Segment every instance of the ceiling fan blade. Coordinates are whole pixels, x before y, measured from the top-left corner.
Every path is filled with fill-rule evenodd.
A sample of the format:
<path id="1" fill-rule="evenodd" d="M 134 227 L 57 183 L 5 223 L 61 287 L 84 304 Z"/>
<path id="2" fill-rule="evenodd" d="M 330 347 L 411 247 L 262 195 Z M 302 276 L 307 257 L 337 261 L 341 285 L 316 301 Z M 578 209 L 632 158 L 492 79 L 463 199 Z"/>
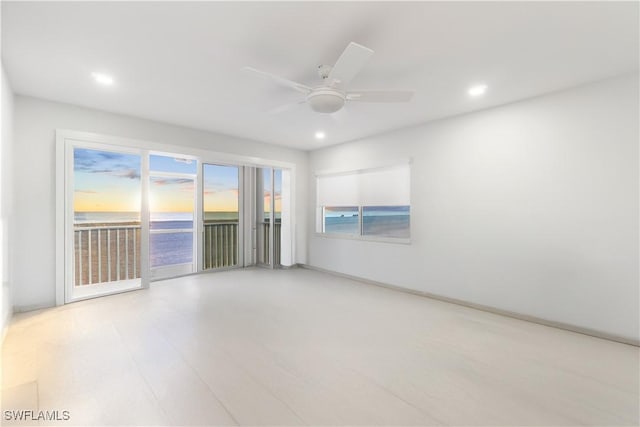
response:
<path id="1" fill-rule="evenodd" d="M 355 91 L 353 92 L 347 92 L 346 97 L 348 101 L 369 102 L 392 103 L 399 102 L 407 102 L 411 100 L 414 94 L 414 91 Z"/>
<path id="2" fill-rule="evenodd" d="M 243 70 L 246 71 L 252 72 L 271 79 L 277 83 L 282 86 L 288 87 L 303 93 L 307 94 L 311 92 L 312 88 L 306 85 L 289 80 L 272 74 L 267 72 L 263 71 L 250 67 L 243 67 Z"/>
<path id="3" fill-rule="evenodd" d="M 298 106 L 306 103 L 306 99 L 301 101 L 292 103 L 285 104 L 275 108 L 268 111 L 268 114 L 279 114 L 294 108 Z"/>
<path id="4" fill-rule="evenodd" d="M 328 79 L 334 84 L 340 85 L 344 87 L 357 75 L 374 52 L 373 50 L 353 42 L 351 42 L 343 52 L 329 73 Z"/>

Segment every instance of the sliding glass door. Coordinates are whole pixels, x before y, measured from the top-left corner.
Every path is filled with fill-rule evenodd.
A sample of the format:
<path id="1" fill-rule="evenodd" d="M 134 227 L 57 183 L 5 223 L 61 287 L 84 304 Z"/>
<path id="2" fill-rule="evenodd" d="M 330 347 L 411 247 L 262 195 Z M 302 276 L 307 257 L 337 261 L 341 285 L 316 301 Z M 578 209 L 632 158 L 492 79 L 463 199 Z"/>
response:
<path id="1" fill-rule="evenodd" d="M 155 280 L 189 274 L 203 270 L 230 268 L 243 265 L 242 241 L 243 237 L 241 208 L 242 166 L 203 164 L 200 170 L 197 159 L 177 155 L 159 154 L 98 144 L 79 144 L 67 146 L 73 160 L 73 170 L 67 180 L 73 182 L 72 204 L 73 250 L 72 258 L 65 262 L 73 276 L 66 275 L 65 302 L 142 287 L 142 279 Z M 201 200 L 198 197 L 199 174 L 202 174 Z M 198 234 L 197 224 L 201 224 L 202 233 Z"/>
<path id="2" fill-rule="evenodd" d="M 150 246 L 150 276 L 151 280 L 178 276 L 192 273 L 196 271 L 195 260 L 195 216 L 195 191 L 197 172 L 197 160 L 153 154 L 149 158 L 149 170 Z"/>
<path id="3" fill-rule="evenodd" d="M 142 143 L 138 146 L 110 144 L 110 137 L 83 136 L 58 138 L 58 178 L 57 197 L 60 216 L 56 229 L 58 244 L 56 301 L 60 304 L 148 286 L 151 281 L 200 272 L 259 264 L 269 266 L 292 265 L 291 177 L 290 170 L 209 163 L 194 156 L 153 151 Z"/>
<path id="4" fill-rule="evenodd" d="M 233 267 L 241 265 L 241 222 L 240 195 L 241 191 L 240 178 L 241 167 L 210 164 L 203 164 L 203 214 L 202 265 L 204 270 Z"/>
<path id="5" fill-rule="evenodd" d="M 257 200 L 256 201 L 256 234 L 257 264 L 272 267 L 280 266 L 281 240 L 281 220 L 282 169 L 258 168 L 256 175 Z"/>
<path id="6" fill-rule="evenodd" d="M 73 169 L 72 174 L 73 190 L 72 197 L 73 215 L 72 226 L 73 240 L 72 277 L 68 278 L 69 299 L 79 299 L 112 292 L 141 287 L 141 196 L 142 192 L 141 179 L 141 171 L 142 159 L 140 154 L 133 152 L 76 147 L 72 147 Z"/>

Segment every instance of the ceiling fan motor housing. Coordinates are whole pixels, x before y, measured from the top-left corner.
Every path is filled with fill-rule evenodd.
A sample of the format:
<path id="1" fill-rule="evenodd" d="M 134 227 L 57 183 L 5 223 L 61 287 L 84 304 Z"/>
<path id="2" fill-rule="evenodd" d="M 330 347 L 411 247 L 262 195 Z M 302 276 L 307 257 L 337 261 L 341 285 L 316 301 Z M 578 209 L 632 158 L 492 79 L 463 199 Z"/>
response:
<path id="1" fill-rule="evenodd" d="M 320 88 L 311 92 L 307 97 L 307 101 L 313 110 L 320 113 L 324 113 L 328 114 L 336 112 L 344 106 L 346 99 L 345 95 L 341 92 L 335 89 L 329 88 Z"/>

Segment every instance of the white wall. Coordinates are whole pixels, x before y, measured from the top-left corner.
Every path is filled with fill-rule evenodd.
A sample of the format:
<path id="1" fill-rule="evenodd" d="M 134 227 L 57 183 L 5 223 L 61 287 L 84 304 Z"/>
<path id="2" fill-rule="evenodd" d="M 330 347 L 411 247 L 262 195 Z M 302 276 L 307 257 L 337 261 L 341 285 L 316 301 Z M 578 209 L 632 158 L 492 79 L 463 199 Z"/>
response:
<path id="1" fill-rule="evenodd" d="M 621 77 L 485 111 L 431 123 L 317 151 L 310 155 L 309 265 L 372 280 L 637 340 L 639 335 L 638 164 L 638 74 Z M 411 245 L 368 242 L 320 237 L 314 234 L 315 196 L 314 171 L 362 168 L 412 156 Z"/>
<path id="2" fill-rule="evenodd" d="M 20 238 L 13 243 L 14 310 L 19 311 L 55 305 L 55 132 L 56 128 L 91 132 L 201 149 L 293 163 L 296 165 L 296 262 L 306 262 L 306 185 L 308 173 L 308 154 L 304 152 L 262 143 L 135 118 L 22 96 L 15 97 L 14 157 L 19 160 L 15 169 L 14 178 L 16 184 L 14 229 L 19 230 Z"/>
<path id="3" fill-rule="evenodd" d="M 0 237 L 0 277 L 2 281 L 0 308 L 0 333 L 3 337 L 12 313 L 12 273 L 10 260 L 12 252 L 11 247 L 13 234 L 12 195 L 12 169 L 13 161 L 12 152 L 14 95 L 2 65 L 0 88 L 0 129 Z"/>

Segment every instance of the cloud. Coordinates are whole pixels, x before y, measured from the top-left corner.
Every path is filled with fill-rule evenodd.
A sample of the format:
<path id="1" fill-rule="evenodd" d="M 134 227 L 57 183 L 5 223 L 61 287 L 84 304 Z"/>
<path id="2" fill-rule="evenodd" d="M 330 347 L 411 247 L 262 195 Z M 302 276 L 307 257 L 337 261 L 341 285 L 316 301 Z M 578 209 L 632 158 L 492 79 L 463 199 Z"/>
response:
<path id="1" fill-rule="evenodd" d="M 162 186 L 169 185 L 178 185 L 193 184 L 194 180 L 193 179 L 185 178 L 163 178 L 159 179 L 155 178 L 152 180 L 153 184 Z"/>
<path id="2" fill-rule="evenodd" d="M 230 191 L 234 190 L 238 188 L 238 181 L 236 177 L 232 177 L 216 176 L 211 174 L 207 174 L 205 170 L 204 183 L 204 187 L 208 190 L 212 190 L 220 192 L 225 191 Z"/>
<path id="3" fill-rule="evenodd" d="M 73 192 L 83 194 L 97 194 L 97 192 L 92 190 L 79 190 L 77 189 Z"/>
<path id="4" fill-rule="evenodd" d="M 206 195 L 212 195 L 222 193 L 231 193 L 236 195 L 237 197 L 239 194 L 239 190 L 236 188 L 223 188 L 221 189 L 210 189 L 204 190 L 203 194 Z"/>
<path id="5" fill-rule="evenodd" d="M 76 148 L 74 151 L 74 171 L 96 174 L 104 174 L 122 178 L 133 179 L 140 179 L 140 156 L 131 154 L 117 153 L 86 149 Z"/>
<path id="6" fill-rule="evenodd" d="M 74 166 L 76 170 L 83 170 L 90 171 L 96 168 L 96 166 L 101 166 L 105 164 L 111 163 L 117 160 L 121 161 L 134 156 L 115 153 L 84 149 L 74 149 Z"/>
<path id="7" fill-rule="evenodd" d="M 126 156 L 124 155 L 119 153 L 115 153 L 102 151 L 96 151 L 96 155 L 100 158 L 109 160 L 120 159 Z"/>
<path id="8" fill-rule="evenodd" d="M 110 175 L 115 177 L 133 179 L 140 179 L 140 174 L 137 170 L 133 169 L 89 169 L 85 171 L 93 174 L 101 174 Z"/>
<path id="9" fill-rule="evenodd" d="M 132 179 L 140 179 L 140 175 L 139 172 L 133 169 L 129 169 L 131 170 L 124 171 L 117 173 L 113 174 L 116 176 Z"/>

